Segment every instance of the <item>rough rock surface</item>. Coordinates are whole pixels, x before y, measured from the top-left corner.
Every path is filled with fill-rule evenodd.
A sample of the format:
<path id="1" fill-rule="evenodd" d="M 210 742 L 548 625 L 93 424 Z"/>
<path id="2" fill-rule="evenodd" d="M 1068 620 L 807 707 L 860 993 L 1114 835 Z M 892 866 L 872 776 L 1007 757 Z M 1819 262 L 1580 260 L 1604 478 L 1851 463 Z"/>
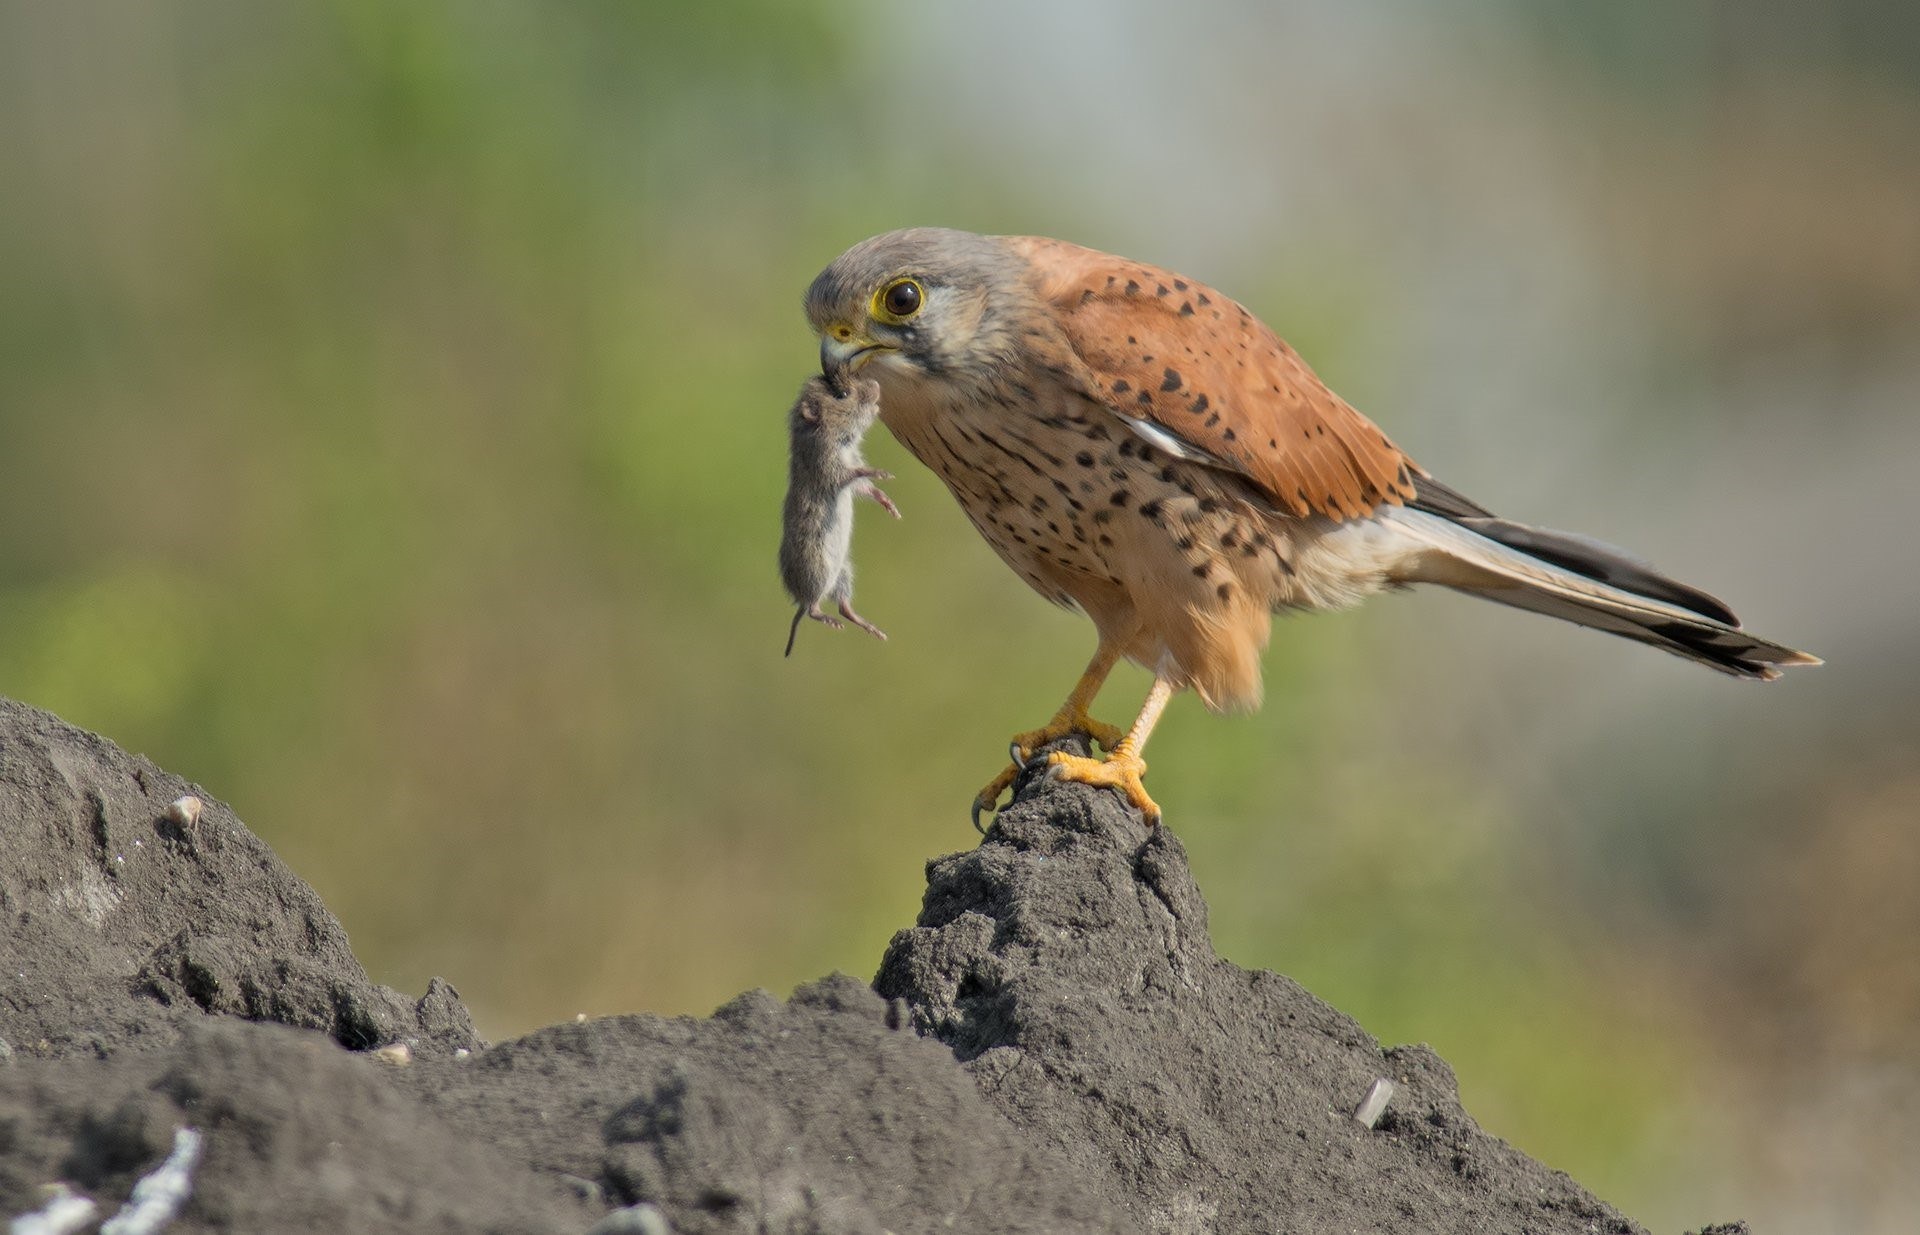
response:
<path id="1" fill-rule="evenodd" d="M 209 1016 L 179 1029 L 165 1050 L 126 1050 L 106 1059 L 20 1060 L 0 1071 L 0 1214 L 11 1218 L 43 1204 L 45 1184 L 61 1180 L 101 1204 L 100 1217 L 113 1213 L 139 1178 L 165 1159 L 176 1127 L 195 1127 L 207 1137 L 187 1206 L 168 1232 L 580 1232 L 603 1211 L 484 1135 L 435 1119 L 370 1055 L 349 1052 L 315 1033 Z"/>
<path id="2" fill-rule="evenodd" d="M 448 1050 L 479 1045 L 470 1017 L 452 989 L 436 981 L 418 1002 L 370 981 L 350 951 L 344 929 L 316 894 L 223 806 L 197 787 L 43 712 L 0 698 L 0 977 L 0 1035 L 15 1051 L 42 1057 L 109 1054 L 127 1045 L 169 1045 L 184 1026 L 215 1012 L 319 1030 L 351 1050 L 406 1040 L 416 1049 Z M 185 825 L 168 818 L 169 803 L 191 793 L 205 802 L 197 821 Z"/>
<path id="3" fill-rule="evenodd" d="M 915 1027 L 949 1044 L 996 1106 L 1042 1144 L 1053 1146 L 1144 1230 L 1155 1232 L 1322 1230 L 1634 1232 L 1642 1229 L 1571 1181 L 1481 1131 L 1461 1107 L 1454 1076 L 1444 1061 L 1422 1045 L 1384 1050 L 1359 1025 L 1284 976 L 1242 969 L 1216 956 L 1207 931 L 1207 911 L 1178 838 L 1167 828 L 1150 828 L 1115 795 L 1030 777 L 1017 804 L 1001 815 L 979 848 L 929 863 L 929 886 L 918 926 L 895 937 L 875 984 L 880 993 L 906 1002 Z M 1375 1080 L 1383 1076 L 1398 1086 L 1384 1117 L 1371 1131 L 1350 1117 Z"/>
<path id="4" fill-rule="evenodd" d="M 706 1020 L 627 1016 L 551 1027 L 463 1062 L 438 1061 L 400 1078 L 436 1113 L 461 1126 L 491 1128 L 519 1159 L 577 1180 L 607 1204 L 651 1203 L 666 1211 L 676 1232 L 805 1232 L 878 1234 L 883 1231 L 1083 1232 L 1127 1230 L 1126 1220 L 1073 1175 L 1061 1155 L 1024 1137 L 991 1106 L 942 1045 L 901 1028 L 885 1002 L 859 979 L 838 975 L 799 989 L 784 1005 L 763 991 L 741 995 Z"/>
<path id="5" fill-rule="evenodd" d="M 1108 792 L 1030 782 L 977 850 L 934 861 L 920 925 L 896 937 L 874 988 L 841 975 L 801 988 L 785 1003 L 755 991 L 704 1019 L 631 1016 L 560 1025 L 490 1048 L 478 1042 L 456 993 L 437 981 L 417 1003 L 369 982 L 319 899 L 212 798 L 194 826 L 168 821 L 166 803 L 195 788 L 42 713 L 0 700 L 0 1215 L 11 1219 L 43 1205 L 58 1182 L 114 1211 L 187 1125 L 206 1138 L 189 1197 L 169 1231 L 844 1232 L 1638 1231 L 1576 1185 L 1481 1132 L 1460 1109 L 1450 1072 L 1423 1047 L 1383 1051 L 1355 1024 L 1283 977 L 1241 971 L 1212 954 L 1201 900 L 1173 834 L 1149 831 Z M 1376 1075 L 1400 1084 L 1384 1119 L 1370 1131 L 1347 1116 Z"/>

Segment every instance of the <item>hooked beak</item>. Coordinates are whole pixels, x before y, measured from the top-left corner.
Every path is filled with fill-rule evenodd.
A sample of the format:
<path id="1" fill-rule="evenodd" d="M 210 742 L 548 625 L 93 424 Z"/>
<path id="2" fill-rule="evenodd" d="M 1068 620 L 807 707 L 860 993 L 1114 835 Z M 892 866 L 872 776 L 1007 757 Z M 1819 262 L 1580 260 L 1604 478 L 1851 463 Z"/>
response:
<path id="1" fill-rule="evenodd" d="M 843 388 L 847 377 L 856 372 L 879 352 L 896 350 L 857 332 L 850 326 L 838 324 L 829 328 L 821 337 L 820 350 L 821 371 L 836 387 Z"/>

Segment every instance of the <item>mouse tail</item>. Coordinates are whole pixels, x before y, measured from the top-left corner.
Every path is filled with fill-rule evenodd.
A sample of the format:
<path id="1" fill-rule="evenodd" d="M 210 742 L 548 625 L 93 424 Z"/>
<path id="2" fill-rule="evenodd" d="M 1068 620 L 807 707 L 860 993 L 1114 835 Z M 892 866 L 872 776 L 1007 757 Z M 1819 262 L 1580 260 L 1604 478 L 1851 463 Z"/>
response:
<path id="1" fill-rule="evenodd" d="M 797 607 L 791 624 L 785 650 L 783 656 L 790 657 L 797 635 L 797 631 L 805 612 L 805 607 Z"/>

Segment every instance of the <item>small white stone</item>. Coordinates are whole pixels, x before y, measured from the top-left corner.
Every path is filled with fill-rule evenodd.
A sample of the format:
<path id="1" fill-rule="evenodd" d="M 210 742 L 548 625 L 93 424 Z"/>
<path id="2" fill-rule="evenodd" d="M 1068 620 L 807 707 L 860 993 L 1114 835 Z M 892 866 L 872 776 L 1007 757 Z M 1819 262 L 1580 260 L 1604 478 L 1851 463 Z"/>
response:
<path id="1" fill-rule="evenodd" d="M 200 1154 L 202 1137 L 196 1129 L 182 1127 L 176 1129 L 172 1151 L 160 1167 L 136 1182 L 129 1201 L 100 1227 L 100 1235 L 154 1235 L 169 1225 L 191 1193 L 193 1170 Z"/>
<path id="2" fill-rule="evenodd" d="M 204 808 L 204 802 L 196 796 L 188 794 L 178 798 L 169 804 L 165 816 L 172 822 L 183 827 L 192 827 L 197 823 Z"/>
<path id="3" fill-rule="evenodd" d="M 458 1060 L 463 1060 L 469 1057 L 471 1053 L 468 1048 L 457 1048 L 454 1053 L 454 1057 Z"/>
<path id="4" fill-rule="evenodd" d="M 412 1058 L 411 1048 L 404 1042 L 397 1042 L 376 1049 L 370 1053 L 381 1062 L 397 1067 L 410 1065 Z"/>
<path id="5" fill-rule="evenodd" d="M 588 1019 L 587 1014 L 582 1012 L 576 1014 L 574 1019 L 576 1023 L 585 1023 Z"/>
<path id="6" fill-rule="evenodd" d="M 588 1235 L 671 1235 L 671 1228 L 662 1212 L 654 1205 L 642 1203 L 611 1212 L 589 1230 Z"/>
<path id="7" fill-rule="evenodd" d="M 1386 1078 L 1377 1078 L 1372 1084 L 1352 1115 L 1355 1120 L 1371 1130 L 1378 1124 L 1395 1092 L 1394 1083 Z"/>
<path id="8" fill-rule="evenodd" d="M 96 1203 L 63 1183 L 55 1183 L 45 1190 L 46 1202 L 40 1209 L 15 1217 L 9 1224 L 10 1235 L 70 1235 L 92 1225 L 92 1218 L 97 1208 Z"/>

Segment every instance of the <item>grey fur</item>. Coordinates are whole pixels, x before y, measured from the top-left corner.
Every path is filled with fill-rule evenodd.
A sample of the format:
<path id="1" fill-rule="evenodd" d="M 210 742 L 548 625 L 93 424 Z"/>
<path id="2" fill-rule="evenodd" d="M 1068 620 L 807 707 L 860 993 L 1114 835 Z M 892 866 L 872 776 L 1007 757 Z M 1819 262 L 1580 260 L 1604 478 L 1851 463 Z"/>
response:
<path id="1" fill-rule="evenodd" d="M 789 484 L 785 500 L 779 563 L 784 586 L 797 605 L 784 654 L 791 655 L 800 620 L 806 616 L 838 629 L 840 622 L 820 608 L 830 598 L 847 620 L 884 641 L 886 634 L 853 610 L 851 547 L 854 496 L 868 496 L 898 518 L 898 509 L 873 481 L 889 478 L 887 473 L 866 466 L 859 444 L 879 414 L 879 388 L 873 381 L 848 381 L 846 394 L 838 394 L 824 376 L 814 376 L 805 384 L 789 415 L 790 441 Z"/>

